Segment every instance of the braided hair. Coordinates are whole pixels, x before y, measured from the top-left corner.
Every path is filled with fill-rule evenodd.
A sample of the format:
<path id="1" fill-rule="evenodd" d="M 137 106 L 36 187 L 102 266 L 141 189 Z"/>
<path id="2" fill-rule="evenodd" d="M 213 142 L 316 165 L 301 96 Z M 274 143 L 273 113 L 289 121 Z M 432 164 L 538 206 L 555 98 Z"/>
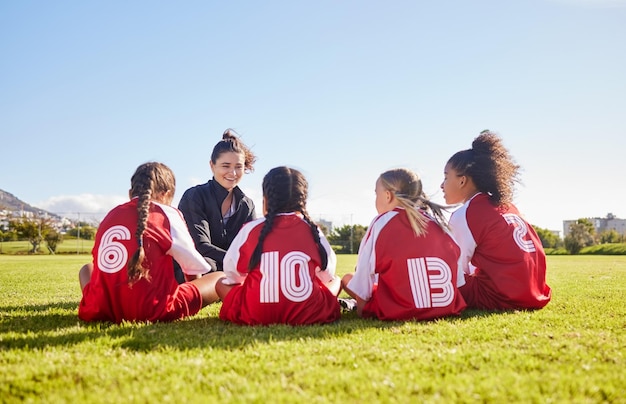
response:
<path id="1" fill-rule="evenodd" d="M 240 139 L 235 131 L 231 129 L 226 129 L 220 141 L 214 146 L 211 156 L 211 160 L 214 165 L 223 153 L 232 152 L 244 155 L 244 169 L 246 173 L 254 172 L 254 164 L 256 161 L 256 156 L 252 152 Z"/>
<path id="2" fill-rule="evenodd" d="M 458 175 L 471 177 L 478 190 L 489 195 L 491 203 L 496 206 L 503 206 L 512 202 L 515 183 L 520 183 L 519 174 L 520 166 L 516 164 L 509 152 L 504 146 L 502 140 L 494 133 L 485 129 L 472 143 L 472 148 L 458 152 L 451 157 L 447 163 Z"/>
<path id="3" fill-rule="evenodd" d="M 303 174 L 299 170 L 283 166 L 271 169 L 265 176 L 262 185 L 263 195 L 266 200 L 266 204 L 267 212 L 265 216 L 265 221 L 256 246 L 249 263 L 248 268 L 250 270 L 254 269 L 259 262 L 263 251 L 263 244 L 265 239 L 272 229 L 277 214 L 281 213 L 300 212 L 305 222 L 309 225 L 312 236 L 317 246 L 321 259 L 321 269 L 326 270 L 328 262 L 328 254 L 321 242 L 317 225 L 312 221 L 306 209 L 306 202 L 308 194 L 308 184 Z"/>
<path id="4" fill-rule="evenodd" d="M 443 228 L 447 228 L 447 222 L 443 213 L 448 207 L 430 201 L 424 192 L 421 180 L 417 174 L 410 170 L 403 168 L 398 168 L 387 171 L 381 174 L 379 178 L 383 187 L 394 194 L 400 205 L 407 213 L 412 228 L 416 236 L 422 236 L 426 234 L 427 220 L 420 211 L 421 210 L 431 213 L 437 223 Z"/>
<path id="5" fill-rule="evenodd" d="M 130 197 L 138 197 L 137 207 L 138 219 L 135 237 L 139 246 L 127 264 L 128 283 L 131 285 L 142 278 L 150 280 L 149 271 L 143 265 L 145 254 L 143 239 L 143 235 L 147 225 L 150 206 L 150 201 L 159 195 L 169 191 L 173 194 L 175 190 L 175 177 L 171 169 L 162 163 L 154 162 L 148 162 L 139 166 L 131 178 L 131 184 Z"/>

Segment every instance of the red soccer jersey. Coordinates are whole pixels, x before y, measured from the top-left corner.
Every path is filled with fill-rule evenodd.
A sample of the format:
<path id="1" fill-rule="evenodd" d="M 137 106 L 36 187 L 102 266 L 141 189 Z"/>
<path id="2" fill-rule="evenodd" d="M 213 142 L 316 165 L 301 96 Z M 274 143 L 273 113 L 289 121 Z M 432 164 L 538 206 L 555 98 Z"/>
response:
<path id="1" fill-rule="evenodd" d="M 454 241 L 432 218 L 420 211 L 428 221 L 426 234 L 418 237 L 413 232 L 405 209 L 397 208 L 378 216 L 373 220 L 360 245 L 356 270 L 347 287 L 367 302 L 363 310 L 363 317 L 374 317 L 384 320 L 425 320 L 460 314 L 466 305 L 457 288 L 459 282 L 463 283 L 463 276 L 459 269 L 459 248 Z"/>
<path id="2" fill-rule="evenodd" d="M 225 297 L 220 312 L 220 319 L 240 324 L 253 325 L 283 324 L 300 325 L 332 322 L 340 318 L 340 307 L 337 299 L 325 285 L 335 275 L 336 257 L 324 235 L 319 231 L 320 239 L 328 254 L 328 265 L 326 271 L 320 271 L 321 263 L 320 255 L 309 226 L 300 216 L 293 214 L 280 214 L 275 217 L 272 229 L 265 239 L 259 265 L 249 272 L 248 265 L 266 218 L 261 218 L 244 225 L 227 251 L 224 261 L 224 272 L 227 278 L 226 283 L 236 284 Z"/>
<path id="3" fill-rule="evenodd" d="M 92 254 L 94 267 L 91 279 L 84 289 L 78 312 L 79 317 L 86 321 L 111 321 L 119 324 L 122 320 L 153 321 L 170 321 L 196 313 L 201 309 L 202 301 L 198 288 L 189 282 L 178 286 L 174 276 L 173 259 L 177 260 L 186 274 L 193 275 L 209 272 L 210 266 L 195 249 L 193 242 L 180 212 L 173 207 L 151 202 L 147 224 L 143 237 L 143 241 L 146 257 L 143 265 L 149 269 L 150 280 L 142 279 L 134 283 L 131 288 L 128 284 L 127 269 L 128 261 L 136 251 L 138 244 L 135 234 L 137 226 L 137 197 L 111 210 L 99 226 Z"/>
<path id="4" fill-rule="evenodd" d="M 551 289 L 546 283 L 546 257 L 540 240 L 532 226 L 523 219 L 515 206 L 511 204 L 500 208 L 491 204 L 487 195 L 480 192 L 453 213 L 450 220 L 450 225 L 454 236 L 461 248 L 462 267 L 466 275 L 466 285 L 460 289 L 470 307 L 482 309 L 536 309 L 544 307 L 551 299 Z"/>

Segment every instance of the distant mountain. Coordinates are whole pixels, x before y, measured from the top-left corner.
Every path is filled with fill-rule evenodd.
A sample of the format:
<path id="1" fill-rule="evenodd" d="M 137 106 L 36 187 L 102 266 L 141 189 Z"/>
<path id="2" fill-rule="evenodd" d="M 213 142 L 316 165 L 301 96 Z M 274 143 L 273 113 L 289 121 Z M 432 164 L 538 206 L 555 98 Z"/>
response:
<path id="1" fill-rule="evenodd" d="M 0 189 L 0 210 L 17 211 L 23 211 L 32 212 L 38 214 L 41 212 L 47 213 L 50 216 L 55 217 L 59 217 L 59 215 L 40 209 L 29 204 L 21 200 L 10 193 Z"/>

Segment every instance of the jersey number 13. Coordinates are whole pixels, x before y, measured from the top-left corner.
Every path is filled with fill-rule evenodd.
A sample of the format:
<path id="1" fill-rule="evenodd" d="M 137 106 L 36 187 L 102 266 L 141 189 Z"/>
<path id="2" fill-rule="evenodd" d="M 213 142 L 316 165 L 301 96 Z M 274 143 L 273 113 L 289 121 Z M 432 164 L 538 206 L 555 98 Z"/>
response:
<path id="1" fill-rule="evenodd" d="M 436 257 L 424 257 L 407 259 L 408 273 L 414 303 L 416 308 L 446 307 L 453 301 L 454 295 L 454 287 L 452 281 L 452 273 L 450 268 L 445 261 Z"/>

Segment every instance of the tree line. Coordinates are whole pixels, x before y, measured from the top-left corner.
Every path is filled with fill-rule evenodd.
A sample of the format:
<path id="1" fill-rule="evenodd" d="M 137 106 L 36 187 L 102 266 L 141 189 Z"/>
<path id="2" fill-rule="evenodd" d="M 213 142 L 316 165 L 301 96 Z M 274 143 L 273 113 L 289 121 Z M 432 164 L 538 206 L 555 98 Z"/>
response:
<path id="1" fill-rule="evenodd" d="M 0 241 L 11 241 L 28 240 L 32 247 L 29 253 L 39 253 L 44 242 L 48 251 L 54 255 L 58 245 L 66 238 L 90 240 L 94 239 L 97 228 L 86 222 L 78 222 L 72 228 L 59 229 L 52 219 L 44 217 L 35 218 L 23 216 L 9 220 L 7 229 L 0 227 Z M 588 219 L 582 218 L 571 225 L 569 234 L 563 239 L 548 229 L 533 226 L 539 237 L 545 249 L 564 249 L 570 254 L 578 254 L 583 248 L 600 244 L 615 243 L 626 243 L 626 238 L 614 229 L 597 234 L 592 222 Z M 320 228 L 337 254 L 357 254 L 360 243 L 367 230 L 367 226 L 358 225 L 346 225 L 335 228 L 331 231 L 322 224 Z"/>
<path id="2" fill-rule="evenodd" d="M 91 240 L 95 238 L 96 228 L 85 222 L 79 222 L 70 228 L 58 228 L 56 222 L 48 217 L 31 217 L 23 216 L 10 219 L 7 228 L 0 227 L 0 240 L 5 242 L 26 240 L 31 244 L 31 248 L 29 252 L 33 254 L 41 252 L 41 248 L 44 243 L 47 249 L 51 254 L 55 253 L 58 245 L 67 237 L 75 239 L 80 238 L 86 240 Z"/>
<path id="3" fill-rule="evenodd" d="M 570 254 L 578 254 L 583 248 L 601 244 L 620 243 L 626 243 L 626 237 L 613 229 L 602 232 L 598 234 L 595 230 L 593 224 L 589 219 L 581 218 L 571 225 L 569 230 L 569 234 L 563 239 L 550 230 L 534 226 L 533 227 L 537 233 L 544 249 L 564 249 Z M 357 225 L 347 225 L 333 229 L 331 232 L 322 226 L 322 230 L 337 254 L 356 254 L 361 241 L 367 230 L 367 226 Z"/>

